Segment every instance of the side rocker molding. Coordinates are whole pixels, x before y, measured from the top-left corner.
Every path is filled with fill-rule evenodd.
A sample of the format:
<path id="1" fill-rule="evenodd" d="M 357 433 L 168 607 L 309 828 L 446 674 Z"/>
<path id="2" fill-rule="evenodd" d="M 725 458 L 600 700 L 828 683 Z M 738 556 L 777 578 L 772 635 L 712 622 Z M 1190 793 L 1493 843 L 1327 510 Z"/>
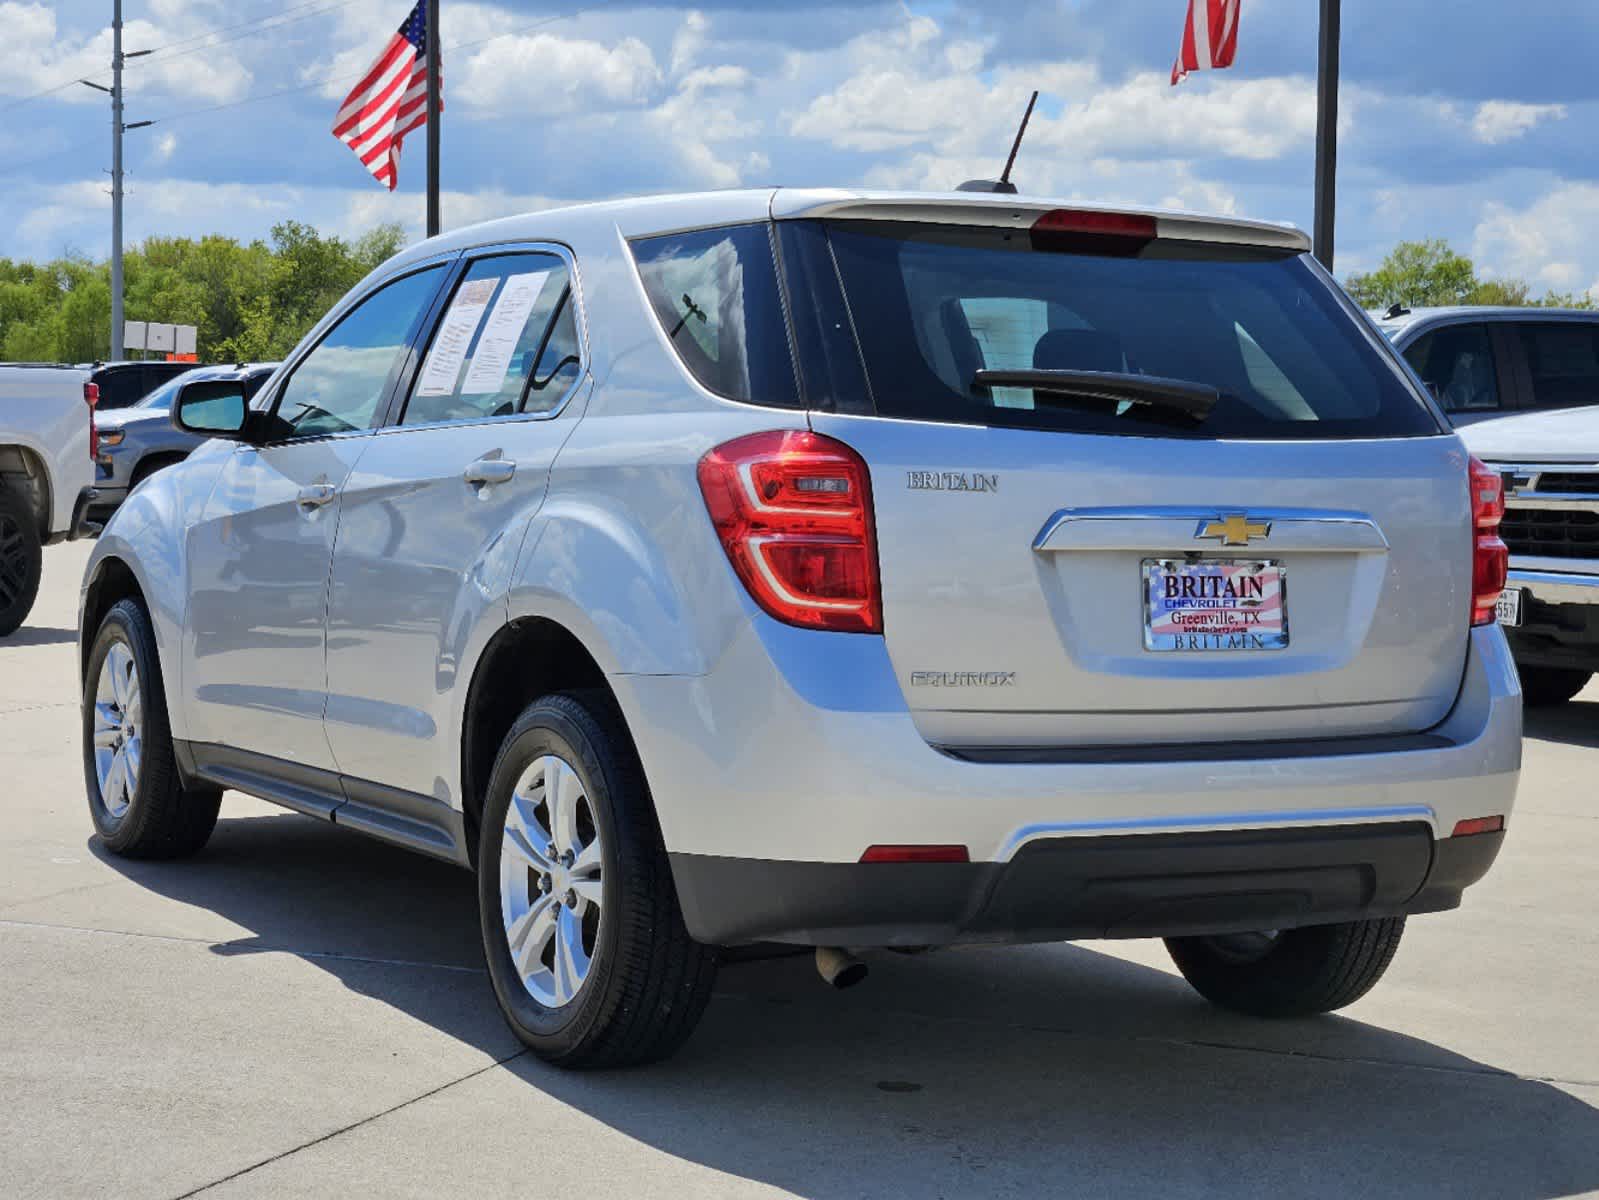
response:
<path id="1" fill-rule="evenodd" d="M 180 769 L 186 778 L 237 790 L 267 801 L 460 866 L 468 866 L 466 833 L 461 812 L 434 798 L 220 744 L 174 740 Z"/>

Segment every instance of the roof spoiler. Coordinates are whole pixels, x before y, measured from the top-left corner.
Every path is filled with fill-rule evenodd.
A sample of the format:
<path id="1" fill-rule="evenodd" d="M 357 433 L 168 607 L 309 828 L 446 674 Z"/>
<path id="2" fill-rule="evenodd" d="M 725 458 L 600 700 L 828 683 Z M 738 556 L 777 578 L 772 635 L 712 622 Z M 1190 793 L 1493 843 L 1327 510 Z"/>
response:
<path id="1" fill-rule="evenodd" d="M 917 194 L 875 197 L 860 193 L 779 190 L 772 198 L 772 217 L 777 220 L 831 218 L 995 227 L 1027 232 L 1048 213 L 1098 214 L 1153 219 L 1156 239 L 1243 245 L 1307 254 L 1312 248 L 1309 236 L 1292 226 L 1266 222 L 1163 212 L 1152 212 L 974 192 Z"/>

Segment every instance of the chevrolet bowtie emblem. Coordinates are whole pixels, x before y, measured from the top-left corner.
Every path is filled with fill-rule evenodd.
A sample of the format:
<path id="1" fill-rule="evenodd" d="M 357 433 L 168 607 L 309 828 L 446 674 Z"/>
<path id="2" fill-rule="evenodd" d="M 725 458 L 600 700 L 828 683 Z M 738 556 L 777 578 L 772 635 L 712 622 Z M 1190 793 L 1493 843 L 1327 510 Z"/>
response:
<path id="1" fill-rule="evenodd" d="M 1245 513 L 1231 513 L 1214 520 L 1200 522 L 1194 536 L 1198 539 L 1216 539 L 1226 546 L 1247 546 L 1252 538 L 1265 538 L 1269 536 L 1272 524 L 1268 521 L 1250 521 Z"/>

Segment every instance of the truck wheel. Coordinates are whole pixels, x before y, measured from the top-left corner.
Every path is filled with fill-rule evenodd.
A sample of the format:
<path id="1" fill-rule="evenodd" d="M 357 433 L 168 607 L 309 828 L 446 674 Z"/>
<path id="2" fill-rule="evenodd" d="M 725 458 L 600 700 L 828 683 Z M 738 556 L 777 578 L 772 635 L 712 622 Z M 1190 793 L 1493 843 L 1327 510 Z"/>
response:
<path id="1" fill-rule="evenodd" d="M 221 791 L 212 787 L 185 788 L 177 768 L 153 630 L 143 606 L 132 598 L 119 601 L 105 616 L 88 655 L 82 706 L 82 742 L 88 804 L 96 830 L 111 853 L 134 858 L 176 858 L 194 853 L 205 845 L 217 821 Z"/>
<path id="2" fill-rule="evenodd" d="M 27 617 L 36 599 L 42 568 L 42 546 L 37 522 L 28 504 L 10 488 L 0 486 L 0 638 L 15 631 Z"/>
<path id="3" fill-rule="evenodd" d="M 1587 684 L 1592 676 L 1590 672 L 1579 669 L 1526 666 L 1518 666 L 1524 702 L 1528 707 L 1547 707 L 1563 704 L 1574 698 Z"/>
<path id="4" fill-rule="evenodd" d="M 1382 977 L 1392 959 L 1406 924 L 1404 917 L 1395 917 L 1260 933 L 1167 938 L 1166 947 L 1186 980 L 1206 999 L 1220 1007 L 1260 1017 L 1294 1017 L 1335 1011 L 1359 999 Z"/>
<path id="5" fill-rule="evenodd" d="M 684 925 L 658 824 L 640 764 L 619 714 L 604 694 L 545 696 L 525 710 L 502 743 L 485 798 L 478 866 L 482 934 L 491 981 L 502 1012 L 516 1035 L 544 1060 L 566 1067 L 626 1066 L 665 1058 L 687 1040 L 707 1004 L 716 968 L 715 950 L 692 941 Z"/>

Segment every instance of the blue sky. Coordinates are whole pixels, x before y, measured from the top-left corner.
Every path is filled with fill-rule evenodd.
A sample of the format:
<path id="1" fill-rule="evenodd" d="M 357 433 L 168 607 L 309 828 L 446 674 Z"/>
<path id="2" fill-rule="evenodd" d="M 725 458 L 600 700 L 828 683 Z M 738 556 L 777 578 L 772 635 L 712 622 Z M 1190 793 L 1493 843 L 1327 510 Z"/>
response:
<path id="1" fill-rule="evenodd" d="M 712 0 L 691 7 L 582 0 L 442 1 L 447 91 L 444 218 L 447 227 L 557 202 L 661 191 L 772 183 L 941 187 L 998 170 L 1029 89 L 1045 94 L 1016 171 L 1025 190 L 1083 200 L 1165 205 L 1311 224 L 1316 34 L 1314 0 L 1243 0 L 1238 66 L 1166 86 L 1186 0 L 931 0 L 911 3 Z M 1536 289 L 1599 290 L 1599 70 L 1599 5 L 1590 0 L 1345 0 L 1338 272 L 1372 267 L 1397 239 L 1444 235 L 1489 274 L 1526 277 Z M 337 102 L 406 14 L 405 0 L 125 0 L 126 49 L 160 48 L 128 65 L 128 119 L 158 122 L 128 135 L 127 235 L 223 233 L 252 239 L 290 216 L 348 236 L 388 219 L 420 234 L 425 141 L 413 134 L 393 196 L 378 186 L 328 131 Z M 79 75 L 108 79 L 110 0 L 0 0 L 0 256 L 46 257 L 71 249 L 101 256 L 108 245 L 106 97 L 76 84 L 27 98 Z"/>

